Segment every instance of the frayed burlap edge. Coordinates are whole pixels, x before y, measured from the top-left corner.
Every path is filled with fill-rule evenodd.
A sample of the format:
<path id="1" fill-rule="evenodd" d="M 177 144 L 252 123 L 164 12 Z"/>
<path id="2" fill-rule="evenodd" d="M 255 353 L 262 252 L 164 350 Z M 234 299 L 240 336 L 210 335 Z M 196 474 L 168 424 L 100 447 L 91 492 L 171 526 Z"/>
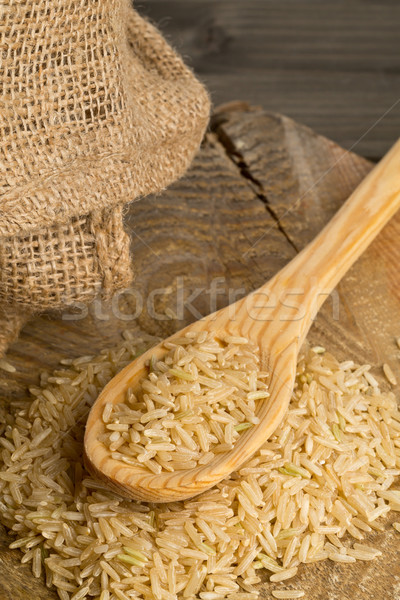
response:
<path id="1" fill-rule="evenodd" d="M 31 316 L 31 313 L 10 305 L 4 304 L 0 306 L 0 358 L 5 354 L 10 344 L 16 340 L 20 332 Z"/>

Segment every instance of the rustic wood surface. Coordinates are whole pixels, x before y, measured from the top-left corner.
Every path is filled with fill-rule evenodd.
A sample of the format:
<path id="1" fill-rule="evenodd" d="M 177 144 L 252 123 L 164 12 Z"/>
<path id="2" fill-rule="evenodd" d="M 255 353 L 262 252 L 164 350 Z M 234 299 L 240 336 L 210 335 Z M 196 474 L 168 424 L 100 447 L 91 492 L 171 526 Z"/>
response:
<path id="1" fill-rule="evenodd" d="M 94 304 L 85 318 L 71 321 L 71 311 L 57 317 L 40 317 L 29 323 L 8 353 L 8 360 L 18 368 L 15 374 L 0 372 L 0 396 L 3 403 L 25 396 L 27 385 L 36 382 L 40 370 L 54 368 L 62 358 L 95 352 L 118 341 L 122 330 L 131 325 L 134 312 L 138 313 L 137 321 L 144 330 L 164 336 L 259 286 L 295 255 L 325 224 L 372 166 L 368 161 L 346 152 L 330 141 L 287 118 L 239 103 L 220 108 L 213 118 L 211 130 L 189 173 L 164 193 L 133 204 L 126 215 L 126 225 L 131 234 L 136 279 L 134 288 L 114 300 L 114 307 Z M 400 381 L 400 353 L 393 339 L 400 334 L 400 284 L 397 273 L 400 260 L 400 213 L 388 225 L 339 286 L 334 302 L 327 300 L 310 333 L 311 341 L 321 343 L 341 357 L 372 362 L 376 376 L 382 379 L 382 363 L 388 362 Z M 368 536 L 372 544 L 382 549 L 384 556 L 375 561 L 342 566 L 329 561 L 301 567 L 294 583 L 302 587 L 310 600 L 398 600 L 400 596 L 399 536 L 388 524 L 384 532 Z M 7 548 L 10 539 L 5 530 L 0 527 L 0 600 L 56 599 L 57 594 L 32 577 L 29 566 L 19 564 L 20 554 Z M 177 295 L 187 299 L 186 310 L 180 315 Z M 217 283 L 220 290 L 214 306 L 210 291 Z M 270 599 L 270 584 L 264 583 L 262 597 Z M 177 315 L 164 316 L 167 307 Z M 154 307 L 147 301 L 154 295 Z"/>
<path id="2" fill-rule="evenodd" d="M 400 131 L 400 39 L 398 32 L 400 17 L 400 4 L 395 0 L 336 0 L 332 2 L 318 0 L 134 0 L 134 7 L 151 18 L 207 84 L 216 105 L 237 98 L 263 105 L 268 111 L 279 111 L 309 126 L 347 148 L 355 144 L 355 152 L 370 158 L 382 156 Z"/>

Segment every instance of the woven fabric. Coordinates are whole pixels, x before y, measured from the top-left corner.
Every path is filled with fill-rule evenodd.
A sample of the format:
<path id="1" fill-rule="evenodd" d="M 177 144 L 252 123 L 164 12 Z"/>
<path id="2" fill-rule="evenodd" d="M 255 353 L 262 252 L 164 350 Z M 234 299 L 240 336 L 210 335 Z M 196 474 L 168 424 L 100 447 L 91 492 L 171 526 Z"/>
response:
<path id="1" fill-rule="evenodd" d="M 0 248 L 0 301 L 17 304 L 22 308 L 37 312 L 54 309 L 60 309 L 74 302 L 88 302 L 100 292 L 104 298 L 109 296 L 113 291 L 129 284 L 132 278 L 129 253 L 129 238 L 123 228 L 122 217 L 122 205 L 111 209 L 103 209 L 81 217 L 75 217 L 67 224 L 55 225 L 38 233 L 30 232 L 25 235 L 17 235 L 4 239 Z"/>
<path id="2" fill-rule="evenodd" d="M 123 204 L 164 188 L 184 173 L 199 146 L 209 116 L 209 100 L 205 90 L 153 26 L 140 17 L 127 0 L 3 0 L 0 12 L 0 281 L 0 301 L 9 308 L 16 302 L 15 312 L 25 309 L 36 311 L 57 309 L 74 300 L 90 301 L 100 288 L 107 294 L 128 283 L 132 276 L 129 255 L 129 241 L 122 227 Z"/>

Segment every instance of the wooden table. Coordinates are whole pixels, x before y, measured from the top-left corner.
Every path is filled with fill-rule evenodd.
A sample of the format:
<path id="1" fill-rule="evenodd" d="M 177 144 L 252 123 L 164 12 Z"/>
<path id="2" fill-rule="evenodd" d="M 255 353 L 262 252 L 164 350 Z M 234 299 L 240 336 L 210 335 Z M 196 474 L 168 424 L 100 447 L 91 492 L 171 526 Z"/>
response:
<path id="1" fill-rule="evenodd" d="M 400 4 L 395 0 L 336 0 L 332 2 L 325 0 L 143 0 L 135 3 L 136 8 L 153 19 L 208 86 L 215 105 L 236 98 L 263 105 L 267 110 L 281 112 L 309 126 L 347 148 L 353 147 L 356 152 L 371 159 L 381 157 L 400 133 L 400 38 L 399 34 Z"/>
<path id="2" fill-rule="evenodd" d="M 217 110 L 202 148 L 187 175 L 164 193 L 132 204 L 127 214 L 126 225 L 131 234 L 136 279 L 133 289 L 114 299 L 114 307 L 94 304 L 85 318 L 71 321 L 68 312 L 59 318 L 39 317 L 25 327 L 18 342 L 11 347 L 7 359 L 18 368 L 14 376 L 0 371 L 0 396 L 2 403 L 25 396 L 27 385 L 37 382 L 40 369 L 56 367 L 61 358 L 93 353 L 118 341 L 122 330 L 133 324 L 131 316 L 137 311 L 137 321 L 144 330 L 164 336 L 259 286 L 287 262 L 320 230 L 371 168 L 371 164 L 289 119 L 238 103 Z M 398 274 L 400 259 L 400 217 L 400 213 L 388 225 L 339 286 L 337 292 L 324 305 L 310 333 L 311 342 L 323 344 L 339 357 L 374 364 L 374 374 L 383 381 L 382 364 L 388 362 L 400 381 L 400 359 L 394 336 L 400 336 L 400 285 Z M 343 566 L 329 561 L 301 567 L 296 582 L 305 589 L 307 600 L 395 600 L 400 598 L 400 537 L 388 523 L 385 531 L 368 536 L 372 544 L 382 549 L 383 557 L 376 561 Z M 7 550 L 11 539 L 0 526 L 0 600 L 55 600 L 57 594 L 32 577 L 28 566 L 19 564 L 20 552 Z M 179 315 L 179 298 L 186 300 L 185 310 Z M 262 598 L 269 598 L 269 584 L 264 584 Z M 138 310 L 141 298 L 144 303 L 143 310 Z"/>

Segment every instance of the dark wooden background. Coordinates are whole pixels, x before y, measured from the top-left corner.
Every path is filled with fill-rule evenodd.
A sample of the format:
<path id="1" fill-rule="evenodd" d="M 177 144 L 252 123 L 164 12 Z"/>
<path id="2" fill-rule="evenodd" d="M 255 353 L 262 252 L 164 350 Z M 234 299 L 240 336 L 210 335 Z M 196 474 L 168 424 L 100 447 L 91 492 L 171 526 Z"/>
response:
<path id="1" fill-rule="evenodd" d="M 215 105 L 237 99 L 261 105 L 268 111 L 283 113 L 311 127 L 339 144 L 373 160 L 378 160 L 400 134 L 400 0 L 138 0 L 134 0 L 135 8 L 152 19 L 207 85 Z"/>

